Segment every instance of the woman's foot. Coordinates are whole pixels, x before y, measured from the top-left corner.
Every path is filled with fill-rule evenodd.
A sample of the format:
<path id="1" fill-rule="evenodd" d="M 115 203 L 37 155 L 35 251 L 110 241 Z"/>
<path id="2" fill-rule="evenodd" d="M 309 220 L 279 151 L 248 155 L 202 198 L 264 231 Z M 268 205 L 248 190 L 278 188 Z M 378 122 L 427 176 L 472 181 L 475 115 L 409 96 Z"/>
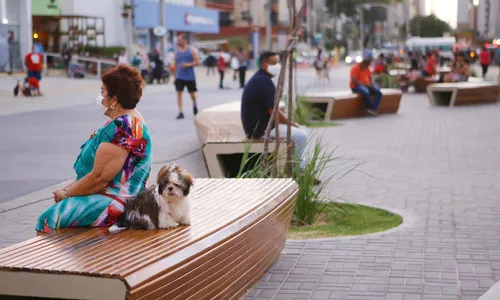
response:
<path id="1" fill-rule="evenodd" d="M 176 118 L 177 120 L 184 119 L 184 115 L 181 111 Z"/>

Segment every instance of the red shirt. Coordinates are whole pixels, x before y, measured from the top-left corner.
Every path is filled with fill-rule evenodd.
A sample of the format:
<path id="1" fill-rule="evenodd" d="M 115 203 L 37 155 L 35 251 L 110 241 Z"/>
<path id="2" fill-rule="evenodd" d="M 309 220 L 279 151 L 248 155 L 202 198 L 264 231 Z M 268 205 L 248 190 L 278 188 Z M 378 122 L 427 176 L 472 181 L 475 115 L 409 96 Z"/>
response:
<path id="1" fill-rule="evenodd" d="M 28 71 L 42 71 L 43 57 L 40 53 L 36 53 L 30 52 L 32 53 L 27 54 L 25 58 L 25 63 L 27 67 Z"/>
<path id="2" fill-rule="evenodd" d="M 363 85 L 372 85 L 371 72 L 369 68 L 363 69 L 361 69 L 360 64 L 360 62 L 352 67 L 350 74 L 352 79 L 353 78 Z M 350 85 L 351 89 L 355 88 L 356 84 L 351 80 Z"/>
<path id="3" fill-rule="evenodd" d="M 485 65 L 489 65 L 491 62 L 491 55 L 489 51 L 487 50 L 485 51 L 481 51 L 479 55 L 480 60 L 480 64 Z"/>
<path id="4" fill-rule="evenodd" d="M 33 88 L 39 89 L 40 88 L 39 81 L 35 78 L 33 77 L 29 77 L 28 80 L 29 85 Z"/>
<path id="5" fill-rule="evenodd" d="M 226 63 L 224 58 L 223 55 L 220 55 L 217 61 L 217 66 L 219 71 L 225 71 L 226 67 Z"/>
<path id="6" fill-rule="evenodd" d="M 424 70 L 428 73 L 433 76 L 434 75 L 437 73 L 437 61 L 434 55 L 431 55 L 428 59 L 424 68 Z"/>

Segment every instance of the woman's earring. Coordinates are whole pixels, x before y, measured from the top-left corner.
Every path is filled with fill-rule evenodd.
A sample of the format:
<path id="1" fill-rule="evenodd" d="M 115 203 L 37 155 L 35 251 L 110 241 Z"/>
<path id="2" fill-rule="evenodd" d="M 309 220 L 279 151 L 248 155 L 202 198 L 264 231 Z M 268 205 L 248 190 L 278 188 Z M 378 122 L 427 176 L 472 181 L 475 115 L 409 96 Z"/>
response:
<path id="1" fill-rule="evenodd" d="M 109 108 L 114 109 L 116 107 L 113 105 Z"/>

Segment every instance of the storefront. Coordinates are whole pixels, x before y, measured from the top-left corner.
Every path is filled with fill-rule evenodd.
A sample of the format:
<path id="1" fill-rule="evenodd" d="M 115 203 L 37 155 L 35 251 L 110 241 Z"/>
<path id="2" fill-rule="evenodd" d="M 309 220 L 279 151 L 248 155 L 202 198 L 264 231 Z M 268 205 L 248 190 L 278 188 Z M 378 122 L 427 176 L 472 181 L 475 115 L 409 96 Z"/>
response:
<path id="1" fill-rule="evenodd" d="M 171 46 L 174 41 L 175 32 L 186 32 L 188 40 L 192 39 L 192 34 L 200 33 L 209 34 L 215 34 L 219 33 L 219 14 L 217 10 L 207 9 L 190 6 L 171 4 L 164 4 L 165 26 L 167 33 L 167 48 Z M 159 3 L 146 0 L 137 0 L 133 2 L 136 5 L 134 13 L 134 25 L 136 29 L 136 38 L 138 44 L 142 44 L 152 48 L 156 48 L 158 39 L 153 33 L 153 29 L 159 26 L 160 23 Z"/>
<path id="2" fill-rule="evenodd" d="M 31 51 L 32 39 L 31 4 L 33 0 L 0 0 L 0 72 L 18 71 L 23 68 L 23 59 L 25 55 Z"/>

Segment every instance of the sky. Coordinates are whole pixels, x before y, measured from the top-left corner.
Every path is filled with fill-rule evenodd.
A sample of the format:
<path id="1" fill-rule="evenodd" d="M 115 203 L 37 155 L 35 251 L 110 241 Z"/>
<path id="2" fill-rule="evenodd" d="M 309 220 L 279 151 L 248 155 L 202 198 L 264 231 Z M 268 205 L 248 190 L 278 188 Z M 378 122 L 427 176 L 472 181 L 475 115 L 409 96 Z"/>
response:
<path id="1" fill-rule="evenodd" d="M 430 14 L 432 12 L 439 18 L 447 22 L 454 28 L 456 28 L 457 18 L 457 0 L 426 0 L 426 12 Z"/>

